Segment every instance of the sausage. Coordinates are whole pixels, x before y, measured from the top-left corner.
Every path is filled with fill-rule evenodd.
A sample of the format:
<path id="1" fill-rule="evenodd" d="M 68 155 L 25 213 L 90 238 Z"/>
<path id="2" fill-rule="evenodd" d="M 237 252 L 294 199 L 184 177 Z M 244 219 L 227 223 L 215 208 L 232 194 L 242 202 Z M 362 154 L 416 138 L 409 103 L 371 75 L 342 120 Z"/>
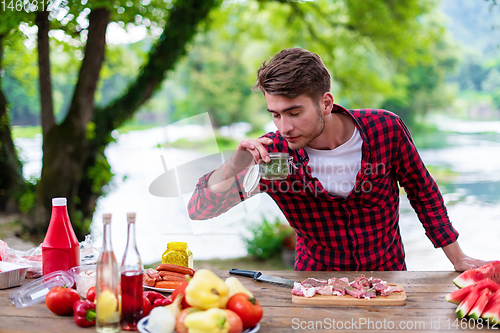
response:
<path id="1" fill-rule="evenodd" d="M 162 263 L 163 264 L 159 264 L 156 269 L 158 271 L 168 271 L 180 273 L 185 274 L 194 275 L 195 271 L 193 269 L 182 266 L 170 264 Z"/>
<path id="2" fill-rule="evenodd" d="M 143 273 L 143 284 L 150 287 L 154 287 L 155 285 L 155 280 L 148 275 L 149 274 Z"/>
<path id="3" fill-rule="evenodd" d="M 176 277 L 180 278 L 184 280 L 186 280 L 186 275 L 188 274 L 183 274 L 175 272 L 167 271 L 158 271 L 159 274 L 163 280 L 169 280 L 164 278 L 167 277 Z"/>
<path id="4" fill-rule="evenodd" d="M 150 278 L 154 279 L 154 281 L 161 281 L 162 279 L 162 278 L 157 271 L 151 268 L 150 268 L 146 270 L 146 271 Z"/>
<path id="5" fill-rule="evenodd" d="M 178 286 L 184 282 L 182 281 L 157 281 L 154 287 L 159 288 L 170 289 L 174 289 Z"/>
<path id="6" fill-rule="evenodd" d="M 163 281 L 178 281 L 185 282 L 188 280 L 185 277 L 171 276 L 168 275 L 163 277 Z"/>

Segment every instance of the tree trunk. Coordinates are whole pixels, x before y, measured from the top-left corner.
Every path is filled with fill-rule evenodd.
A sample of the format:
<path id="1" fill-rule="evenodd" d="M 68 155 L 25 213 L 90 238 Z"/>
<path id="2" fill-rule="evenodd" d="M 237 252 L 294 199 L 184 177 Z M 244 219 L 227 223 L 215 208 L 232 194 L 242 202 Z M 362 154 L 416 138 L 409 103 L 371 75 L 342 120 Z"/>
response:
<path id="1" fill-rule="evenodd" d="M 132 117 L 139 107 L 144 104 L 161 85 L 168 71 L 173 69 L 176 63 L 186 52 L 186 46 L 195 34 L 199 24 L 207 16 L 211 9 L 219 4 L 221 0 L 178 0 L 171 11 L 167 23 L 159 40 L 149 54 L 148 61 L 135 81 L 123 95 L 105 107 L 95 111 L 94 121 L 96 126 L 96 135 L 90 142 L 90 151 L 87 157 L 83 178 L 79 185 L 78 195 L 79 201 L 77 208 L 85 219 L 90 220 L 95 209 L 95 202 L 102 193 L 102 187 L 107 184 L 111 176 L 108 163 L 104 155 L 104 150 L 111 138 L 110 133 Z"/>
<path id="2" fill-rule="evenodd" d="M 5 211 L 12 212 L 17 210 L 15 202 L 15 196 L 25 181 L 22 175 L 22 165 L 18 158 L 11 134 L 7 100 L 1 88 L 2 86 L 2 77 L 0 74 L 0 211 Z M 0 70 L 2 70 L 3 48 L 3 44 L 2 44 L 4 36 L 0 34 Z"/>
<path id="3" fill-rule="evenodd" d="M 43 137 L 47 134 L 48 129 L 55 124 L 53 109 L 52 88 L 51 80 L 49 38 L 48 34 L 50 29 L 50 23 L 48 19 L 49 11 L 41 11 L 37 13 L 36 20 L 36 24 L 38 28 L 38 54 L 39 76 L 39 89 L 41 105 L 41 121 Z"/>
<path id="4" fill-rule="evenodd" d="M 88 234 L 88 226 L 82 225 L 83 221 L 75 210 L 78 200 L 77 191 L 84 172 L 83 167 L 88 155 L 89 135 L 87 128 L 93 115 L 94 107 L 94 96 L 101 66 L 104 60 L 105 46 L 105 35 L 110 15 L 109 10 L 102 8 L 96 8 L 89 15 L 89 28 L 88 39 L 85 51 L 85 56 L 82 62 L 77 83 L 74 92 L 71 104 L 65 119 L 61 124 L 50 127 L 44 137 L 43 158 L 43 164 L 41 178 L 37 184 L 34 217 L 34 223 L 28 227 L 31 233 L 36 234 L 45 233 L 50 218 L 51 202 L 52 197 L 68 197 L 68 209 L 72 223 L 78 238 L 82 240 L 84 235 Z"/>

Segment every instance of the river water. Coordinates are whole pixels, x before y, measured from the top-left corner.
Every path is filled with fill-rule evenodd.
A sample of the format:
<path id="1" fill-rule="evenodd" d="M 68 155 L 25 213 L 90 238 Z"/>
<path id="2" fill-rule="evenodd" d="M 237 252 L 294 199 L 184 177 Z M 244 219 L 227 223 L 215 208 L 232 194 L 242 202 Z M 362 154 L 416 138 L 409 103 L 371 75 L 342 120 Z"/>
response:
<path id="1" fill-rule="evenodd" d="M 195 222 L 188 219 L 186 205 L 190 192 L 176 197 L 161 197 L 150 194 L 150 185 L 161 176 L 175 169 L 178 176 L 190 162 L 191 168 L 201 175 L 209 168 L 201 159 L 207 155 L 176 149 L 159 148 L 158 144 L 195 132 L 200 134 L 207 129 L 196 125 L 189 130 L 169 126 L 168 132 L 163 127 L 117 135 L 116 142 L 109 145 L 105 152 L 115 176 L 106 195 L 98 200 L 91 228 L 92 238 L 99 246 L 102 240 L 102 213 L 109 212 L 113 214 L 112 225 L 112 242 L 117 258 L 121 258 L 126 244 L 126 212 L 133 211 L 137 212 L 136 230 L 138 247 L 144 262 L 148 264 L 161 260 L 161 255 L 170 241 L 186 241 L 197 259 L 226 258 L 243 256 L 247 254 L 242 235 L 249 235 L 247 228 L 250 223 L 261 223 L 263 215 L 268 219 L 285 218 L 273 201 L 265 194 L 258 195 L 210 222 Z M 459 175 L 439 183 L 453 225 L 460 232 L 459 242 L 465 253 L 474 257 L 491 260 L 500 258 L 500 139 L 500 121 L 486 122 L 475 122 L 445 119 L 436 119 L 439 129 L 449 131 L 439 136 L 440 148 L 418 149 L 426 165 L 448 168 Z M 424 230 L 405 196 L 401 196 L 400 226 L 406 253 L 408 270 L 453 270 L 452 266 L 441 249 L 435 249 L 425 235 Z M 21 158 L 25 161 L 24 174 L 27 178 L 40 176 L 41 160 L 41 137 L 16 139 L 16 144 L 21 150 Z M 175 192 L 176 183 L 163 179 L 161 184 Z"/>

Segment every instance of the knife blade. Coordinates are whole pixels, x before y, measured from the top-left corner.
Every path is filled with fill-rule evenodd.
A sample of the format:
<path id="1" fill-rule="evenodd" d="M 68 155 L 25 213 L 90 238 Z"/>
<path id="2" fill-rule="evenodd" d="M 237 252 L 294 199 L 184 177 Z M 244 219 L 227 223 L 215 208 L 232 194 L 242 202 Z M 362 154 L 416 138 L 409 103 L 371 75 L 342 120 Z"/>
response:
<path id="1" fill-rule="evenodd" d="M 286 287 L 293 288 L 295 281 L 293 280 L 277 277 L 267 275 L 263 275 L 261 272 L 248 270 L 236 269 L 230 269 L 229 273 L 232 274 L 248 277 L 252 278 L 257 281 L 275 284 Z"/>

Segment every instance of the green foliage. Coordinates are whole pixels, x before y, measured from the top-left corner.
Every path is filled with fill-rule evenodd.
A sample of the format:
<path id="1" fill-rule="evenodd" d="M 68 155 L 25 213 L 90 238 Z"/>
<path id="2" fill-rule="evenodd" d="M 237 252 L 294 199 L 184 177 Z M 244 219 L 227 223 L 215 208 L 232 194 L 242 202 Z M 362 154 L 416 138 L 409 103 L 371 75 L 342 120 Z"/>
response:
<path id="1" fill-rule="evenodd" d="M 111 171 L 111 168 L 106 158 L 103 153 L 99 153 L 96 158 L 94 165 L 89 169 L 87 175 L 88 179 L 92 181 L 91 188 L 92 193 L 95 193 L 99 195 L 103 193 L 103 187 L 109 183 L 114 175 Z"/>
<path id="2" fill-rule="evenodd" d="M 320 55 L 332 74 L 332 90 L 339 103 L 351 108 L 362 107 L 386 107 L 402 115 L 410 122 L 417 115 L 447 104 L 452 96 L 443 85 L 445 74 L 452 69 L 456 61 L 450 42 L 445 39 L 443 27 L 436 17 L 436 8 L 430 0 L 414 0 L 401 2 L 348 0 L 333 2 L 324 0 L 312 2 L 263 2 L 245 1 L 223 5 L 219 10 L 211 11 L 210 30 L 197 36 L 186 58 L 179 64 L 162 91 L 162 100 L 166 103 L 174 104 L 173 121 L 208 111 L 215 126 L 227 125 L 236 121 L 246 121 L 253 125 L 255 132 L 271 119 L 265 110 L 264 100 L 259 93 L 249 94 L 254 83 L 259 65 L 283 48 L 295 46 L 306 48 Z"/>
<path id="3" fill-rule="evenodd" d="M 250 224 L 248 228 L 252 235 L 251 238 L 244 238 L 249 255 L 251 255 L 261 259 L 266 259 L 276 257 L 282 254 L 281 253 L 283 248 L 283 242 L 286 236 L 290 235 L 290 233 L 294 231 L 289 226 L 288 229 L 278 217 L 272 222 L 269 221 L 263 216 L 262 224 Z"/>
<path id="4" fill-rule="evenodd" d="M 91 121 L 87 125 L 86 138 L 89 140 L 93 139 L 95 136 L 95 123 Z"/>
<path id="5" fill-rule="evenodd" d="M 425 31 L 425 43 L 416 50 L 423 55 L 414 62 L 409 64 L 398 63 L 399 73 L 394 82 L 395 90 L 386 95 L 381 107 L 390 110 L 401 116 L 410 128 L 414 128 L 417 117 L 421 117 L 431 110 L 437 110 L 446 108 L 451 104 L 454 98 L 453 92 L 445 83 L 446 75 L 455 69 L 458 59 L 453 51 L 456 46 L 446 35 L 442 25 L 436 21 L 439 19 L 430 15 L 427 20 L 422 20 L 421 29 Z"/>
<path id="6" fill-rule="evenodd" d="M 35 183 L 32 183 L 28 182 L 21 191 L 20 194 L 18 202 L 19 202 L 19 208 L 21 212 L 26 213 L 31 212 L 34 207 L 36 198 L 35 187 Z"/>
<path id="7" fill-rule="evenodd" d="M 37 56 L 36 49 L 29 49 L 25 46 L 23 34 L 18 31 L 9 36 L 7 45 L 4 40 L 5 50 L 3 64 L 5 72 L 2 78 L 2 89 L 9 103 L 10 121 L 14 124 L 34 125 L 38 123 L 38 119 L 40 111 L 39 98 L 37 88 L 38 79 Z"/>
<path id="8" fill-rule="evenodd" d="M 82 241 L 89 232 L 92 221 L 92 220 L 93 219 L 84 217 L 84 215 L 80 210 L 76 210 L 71 216 L 71 223 L 75 232 L 76 235 L 79 241 Z"/>
<path id="9" fill-rule="evenodd" d="M 42 133 L 42 129 L 41 126 L 13 126 L 11 129 L 13 139 L 20 138 L 30 138 L 34 137 L 34 136 Z"/>
<path id="10" fill-rule="evenodd" d="M 254 85 L 250 78 L 254 76 L 255 69 L 249 70 L 244 61 L 244 49 L 232 42 L 221 40 L 219 32 L 213 30 L 197 36 L 195 44 L 184 61 L 180 63 L 175 74 L 175 82 L 185 88 L 185 92 L 174 101 L 175 111 L 172 116 L 173 120 L 182 119 L 186 117 L 206 112 L 210 113 L 213 126 L 218 127 L 240 121 L 248 122 L 258 127 L 262 125 L 257 114 L 264 110 L 263 103 L 253 103 L 251 87 Z"/>
<path id="11" fill-rule="evenodd" d="M 500 88 L 493 96 L 493 102 L 495 106 L 499 111 L 500 109 Z"/>

